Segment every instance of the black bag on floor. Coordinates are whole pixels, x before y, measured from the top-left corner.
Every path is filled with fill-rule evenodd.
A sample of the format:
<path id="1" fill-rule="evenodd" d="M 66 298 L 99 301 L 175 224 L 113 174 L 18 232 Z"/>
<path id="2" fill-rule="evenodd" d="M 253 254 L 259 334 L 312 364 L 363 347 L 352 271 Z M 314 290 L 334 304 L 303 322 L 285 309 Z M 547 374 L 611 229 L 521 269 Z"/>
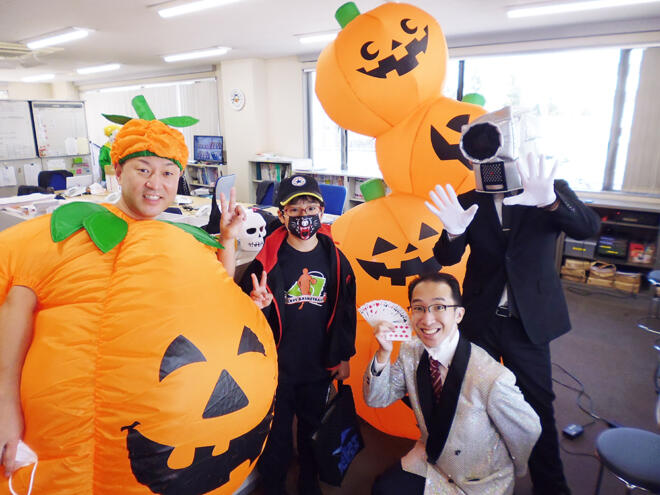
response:
<path id="1" fill-rule="evenodd" d="M 327 404 L 320 428 L 312 435 L 312 446 L 318 466 L 320 480 L 335 486 L 340 486 L 348 467 L 355 457 L 364 447 L 364 442 L 360 431 L 351 388 L 349 385 L 344 385 L 342 381 L 338 381 L 338 389 L 336 394 Z"/>

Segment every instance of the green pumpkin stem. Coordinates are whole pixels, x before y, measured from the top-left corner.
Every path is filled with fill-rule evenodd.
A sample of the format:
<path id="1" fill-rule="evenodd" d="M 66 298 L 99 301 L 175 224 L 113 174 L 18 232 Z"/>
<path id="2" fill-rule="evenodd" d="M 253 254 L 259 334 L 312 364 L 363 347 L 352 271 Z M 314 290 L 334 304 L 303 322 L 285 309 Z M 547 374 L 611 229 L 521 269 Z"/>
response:
<path id="1" fill-rule="evenodd" d="M 155 116 L 143 95 L 137 95 L 132 100 L 132 105 L 136 112 L 139 118 L 147 121 L 151 121 L 156 120 Z"/>
<path id="2" fill-rule="evenodd" d="M 335 14 L 335 17 L 342 29 L 355 18 L 359 16 L 360 12 L 358 8 L 354 2 L 347 2 L 338 8 Z"/>
<path id="3" fill-rule="evenodd" d="M 386 196 L 386 184 L 382 179 L 378 178 L 373 178 L 366 181 L 360 185 L 360 190 L 366 202 L 374 200 Z"/>

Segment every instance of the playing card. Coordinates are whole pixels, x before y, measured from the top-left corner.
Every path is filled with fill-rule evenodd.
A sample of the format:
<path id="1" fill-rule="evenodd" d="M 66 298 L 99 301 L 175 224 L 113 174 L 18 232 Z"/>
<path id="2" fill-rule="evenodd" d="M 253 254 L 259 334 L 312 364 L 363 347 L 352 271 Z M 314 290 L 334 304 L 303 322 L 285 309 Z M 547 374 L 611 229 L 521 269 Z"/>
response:
<path id="1" fill-rule="evenodd" d="M 407 312 L 400 306 L 388 300 L 375 300 L 363 304 L 358 310 L 368 323 L 373 326 L 377 321 L 386 321 L 392 323 L 395 327 L 393 331 L 388 335 L 388 340 L 397 341 L 402 341 L 410 339 L 412 332 Z"/>

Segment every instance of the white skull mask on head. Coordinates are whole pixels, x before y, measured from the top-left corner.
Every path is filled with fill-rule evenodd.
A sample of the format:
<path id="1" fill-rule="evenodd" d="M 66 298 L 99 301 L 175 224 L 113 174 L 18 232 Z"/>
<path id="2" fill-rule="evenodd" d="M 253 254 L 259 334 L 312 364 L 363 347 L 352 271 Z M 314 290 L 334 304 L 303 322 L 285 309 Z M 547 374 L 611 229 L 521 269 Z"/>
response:
<path id="1" fill-rule="evenodd" d="M 245 251 L 259 251 L 263 246 L 266 233 L 266 223 L 263 217 L 258 213 L 252 210 L 248 210 L 246 213 L 246 219 L 241 233 L 238 238 L 240 244 L 240 248 Z"/>

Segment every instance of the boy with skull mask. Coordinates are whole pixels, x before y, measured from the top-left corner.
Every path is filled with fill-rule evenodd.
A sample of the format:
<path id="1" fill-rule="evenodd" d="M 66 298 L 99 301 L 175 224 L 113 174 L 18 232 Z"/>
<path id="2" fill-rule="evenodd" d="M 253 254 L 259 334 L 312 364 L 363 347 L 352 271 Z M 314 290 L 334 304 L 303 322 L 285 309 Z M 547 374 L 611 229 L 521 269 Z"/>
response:
<path id="1" fill-rule="evenodd" d="M 300 494 L 319 494 L 318 470 L 311 449 L 311 436 L 319 427 L 324 409 L 328 384 L 332 377 L 343 380 L 349 377 L 349 359 L 355 352 L 356 315 L 355 278 L 348 260 L 334 244 L 328 226 L 320 223 L 325 204 L 316 180 L 312 177 L 297 174 L 281 181 L 277 196 L 278 216 L 283 225 L 266 237 L 264 246 L 242 277 L 240 286 L 256 300 L 269 299 L 272 293 L 272 303 L 263 309 L 273 331 L 278 350 L 279 376 L 273 425 L 263 453 L 257 464 L 267 494 L 282 494 L 289 462 L 293 453 L 292 424 L 294 414 L 298 419 L 298 450 L 300 466 L 299 489 Z M 265 272 L 266 288 L 256 280 Z"/>

